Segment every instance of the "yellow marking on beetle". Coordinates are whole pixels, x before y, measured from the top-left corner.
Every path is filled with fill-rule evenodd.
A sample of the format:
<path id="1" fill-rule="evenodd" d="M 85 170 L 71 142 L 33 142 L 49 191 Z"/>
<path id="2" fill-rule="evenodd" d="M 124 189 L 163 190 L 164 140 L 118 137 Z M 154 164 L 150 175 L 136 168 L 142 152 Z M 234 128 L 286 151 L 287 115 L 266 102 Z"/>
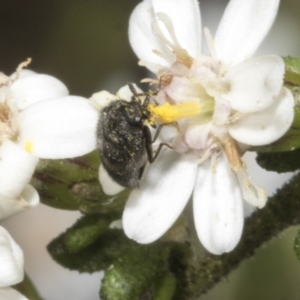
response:
<path id="1" fill-rule="evenodd" d="M 154 118 L 164 124 L 173 123 L 179 120 L 184 118 L 193 117 L 199 115 L 201 112 L 201 108 L 200 104 L 194 101 L 188 101 L 190 102 L 185 102 L 173 105 L 166 103 L 163 105 L 159 106 L 155 106 L 151 104 L 149 104 L 149 109 Z"/>
<path id="2" fill-rule="evenodd" d="M 33 152 L 33 148 L 34 144 L 32 141 L 26 141 L 25 146 L 24 145 L 25 150 L 29 153 L 32 153 Z"/>

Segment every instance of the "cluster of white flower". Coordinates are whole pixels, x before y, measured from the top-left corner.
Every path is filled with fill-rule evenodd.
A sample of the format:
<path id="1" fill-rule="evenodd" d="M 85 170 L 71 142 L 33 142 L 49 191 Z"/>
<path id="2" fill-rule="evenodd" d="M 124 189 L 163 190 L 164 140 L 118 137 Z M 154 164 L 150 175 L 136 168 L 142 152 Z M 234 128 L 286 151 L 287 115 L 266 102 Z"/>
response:
<path id="1" fill-rule="evenodd" d="M 151 243 L 160 237 L 171 227 L 183 210 L 192 195 L 193 201 L 195 226 L 199 239 L 207 250 L 216 255 L 231 251 L 237 244 L 241 236 L 244 218 L 243 211 L 243 199 L 260 208 L 264 206 L 267 198 L 263 189 L 250 180 L 241 156 L 248 146 L 269 144 L 283 136 L 292 123 L 294 100 L 292 94 L 283 86 L 284 62 L 278 55 L 253 56 L 273 24 L 280 0 L 230 0 L 214 38 L 210 35 L 208 28 L 204 30 L 209 54 L 202 54 L 201 24 L 198 0 L 144 0 L 135 9 L 130 18 L 129 37 L 132 48 L 140 59 L 140 63 L 156 74 L 161 87 L 156 99 L 161 105 L 153 108 L 154 116 L 162 123 L 177 122 L 176 130 L 163 130 L 161 137 L 174 149 L 165 149 L 152 166 L 148 168 L 139 188 L 132 192 L 126 204 L 123 216 L 123 228 L 128 237 L 140 243 Z M 0 73 L 0 221 L 39 203 L 39 194 L 29 183 L 39 158 L 54 159 L 69 158 L 83 155 L 95 149 L 96 141 L 96 128 L 100 110 L 112 100 L 121 99 L 130 100 L 132 95 L 127 87 L 121 90 L 116 97 L 104 92 L 96 95 L 88 102 L 85 98 L 68 95 L 68 91 L 64 84 L 55 78 L 23 69 L 29 62 L 24 62 L 11 77 Z M 27 299 L 10 287 L 23 279 L 23 252 L 4 228 L 0 226 L 0 299 Z M 122 188 L 113 182 L 101 166 L 98 175 L 106 193 L 112 194 L 120 192 Z"/>
<path id="2" fill-rule="evenodd" d="M 21 69 L 29 62 L 25 62 L 19 66 L 18 70 L 10 76 L 0 73 L 0 221 L 26 209 L 36 206 L 39 202 L 39 196 L 36 190 L 29 183 L 38 162 L 39 158 L 48 158 L 52 159 L 67 158 L 83 155 L 95 149 L 95 130 L 98 117 L 97 111 L 88 103 L 87 99 L 81 97 L 68 95 L 68 91 L 64 84 L 52 76 L 41 74 L 37 74 L 31 71 Z M 21 281 L 24 275 L 23 266 L 24 262 L 22 249 L 17 245 L 4 228 L 0 227 L 0 299 L 25 299 L 22 295 L 8 287 Z M 81 140 L 84 135 L 84 142 Z"/>
<path id="3" fill-rule="evenodd" d="M 216 255 L 231 251 L 240 240 L 244 221 L 243 208 L 243 199 L 255 206 L 261 208 L 265 205 L 267 198 L 265 190 L 251 181 L 241 156 L 249 146 L 266 145 L 280 138 L 289 128 L 293 120 L 294 99 L 290 91 L 283 87 L 284 65 L 282 58 L 276 55 L 253 56 L 267 34 L 272 25 L 278 10 L 279 0 L 230 0 L 214 37 L 214 39 L 206 27 L 204 31 L 209 51 L 207 55 L 202 53 L 201 23 L 198 0 L 145 0 L 136 7 L 131 16 L 129 26 L 129 37 L 131 45 L 139 59 L 141 64 L 157 75 L 161 88 L 156 100 L 163 106 L 167 103 L 176 108 L 180 103 L 180 110 L 185 109 L 184 118 L 174 119 L 178 125 L 178 130 L 165 135 L 165 141 L 172 145 L 173 150 L 166 149 L 154 164 L 149 167 L 138 189 L 132 192 L 126 204 L 123 216 L 123 227 L 126 235 L 140 243 L 150 243 L 162 236 L 172 225 L 181 213 L 190 197 L 193 197 L 193 206 L 195 226 L 199 239 L 207 250 Z M 159 118 L 162 123 L 167 122 L 163 112 Z M 195 109 L 191 103 L 198 103 L 200 109 Z"/>

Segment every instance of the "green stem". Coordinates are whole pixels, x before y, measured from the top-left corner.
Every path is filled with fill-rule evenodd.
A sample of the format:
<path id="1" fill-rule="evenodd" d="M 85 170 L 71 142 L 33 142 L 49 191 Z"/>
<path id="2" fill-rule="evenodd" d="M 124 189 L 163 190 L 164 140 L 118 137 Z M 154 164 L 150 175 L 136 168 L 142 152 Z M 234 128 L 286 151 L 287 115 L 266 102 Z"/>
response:
<path id="1" fill-rule="evenodd" d="M 29 278 L 27 274 L 25 274 L 24 280 L 20 283 L 14 286 L 15 289 L 25 296 L 30 300 L 43 300 L 38 293 L 35 287 Z"/>

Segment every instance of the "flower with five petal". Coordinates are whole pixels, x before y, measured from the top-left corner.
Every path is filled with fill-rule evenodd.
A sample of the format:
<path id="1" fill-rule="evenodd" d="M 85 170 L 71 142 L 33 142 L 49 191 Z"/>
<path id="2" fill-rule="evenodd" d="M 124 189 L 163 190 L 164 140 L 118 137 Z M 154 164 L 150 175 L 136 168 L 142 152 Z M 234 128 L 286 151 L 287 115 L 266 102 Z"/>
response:
<path id="1" fill-rule="evenodd" d="M 51 76 L 37 73 L 27 70 L 21 70 L 27 62 L 20 65 L 16 73 L 8 77 L 0 72 L 0 220 L 38 204 L 39 197 L 35 189 L 28 183 L 40 158 L 51 159 L 69 158 L 83 155 L 93 150 L 96 142 L 94 134 L 98 118 L 98 113 L 88 102 L 85 98 L 76 96 L 69 96 L 66 86 L 59 80 Z"/>
<path id="2" fill-rule="evenodd" d="M 243 199 L 260 208 L 264 206 L 267 198 L 264 190 L 250 180 L 246 172 L 246 167 L 240 157 L 249 146 L 269 144 L 283 136 L 292 123 L 294 100 L 292 94 L 283 86 L 284 64 L 282 59 L 276 55 L 253 56 L 267 34 L 273 23 L 278 9 L 279 0 L 252 0 L 246 1 L 230 0 L 213 39 L 207 28 L 204 31 L 209 51 L 208 55 L 202 53 L 200 12 L 197 0 L 145 0 L 136 7 L 131 16 L 129 26 L 129 37 L 132 48 L 140 59 L 140 63 L 157 75 L 161 89 L 156 98 L 163 108 L 167 104 L 174 108 L 176 116 L 168 120 L 164 112 L 160 113 L 159 106 L 153 110 L 154 114 L 161 123 L 176 122 L 179 130 L 165 141 L 172 145 L 173 150 L 166 149 L 148 169 L 138 189 L 132 192 L 126 204 L 123 216 L 123 225 L 126 235 L 140 243 L 150 243 L 162 236 L 171 226 L 182 212 L 188 200 L 192 195 L 195 226 L 199 239 L 207 250 L 216 255 L 231 251 L 237 244 L 241 235 L 244 221 L 243 210 Z M 195 109 L 191 103 L 198 103 L 199 109 Z M 183 110 L 188 112 L 181 119 L 180 115 Z"/>

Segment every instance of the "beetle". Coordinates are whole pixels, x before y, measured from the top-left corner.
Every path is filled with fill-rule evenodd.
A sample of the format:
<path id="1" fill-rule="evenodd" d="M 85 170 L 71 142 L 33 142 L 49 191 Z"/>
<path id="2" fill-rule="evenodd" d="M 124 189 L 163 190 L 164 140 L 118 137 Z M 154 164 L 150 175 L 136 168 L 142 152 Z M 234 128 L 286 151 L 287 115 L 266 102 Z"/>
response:
<path id="1" fill-rule="evenodd" d="M 138 94 L 132 83 L 127 83 L 133 95 L 130 101 L 119 99 L 112 102 L 102 110 L 97 127 L 97 147 L 99 151 L 102 163 L 107 172 L 114 181 L 123 186 L 132 189 L 139 187 L 139 182 L 142 177 L 147 162 L 153 163 L 164 145 L 173 148 L 165 143 L 160 143 L 154 156 L 152 145 L 158 136 L 161 129 L 164 124 L 159 125 L 153 140 L 149 127 L 144 123 L 151 123 L 152 115 L 149 106 L 150 101 L 152 97 L 150 93 Z M 140 96 L 146 96 L 144 101 L 141 100 Z"/>

